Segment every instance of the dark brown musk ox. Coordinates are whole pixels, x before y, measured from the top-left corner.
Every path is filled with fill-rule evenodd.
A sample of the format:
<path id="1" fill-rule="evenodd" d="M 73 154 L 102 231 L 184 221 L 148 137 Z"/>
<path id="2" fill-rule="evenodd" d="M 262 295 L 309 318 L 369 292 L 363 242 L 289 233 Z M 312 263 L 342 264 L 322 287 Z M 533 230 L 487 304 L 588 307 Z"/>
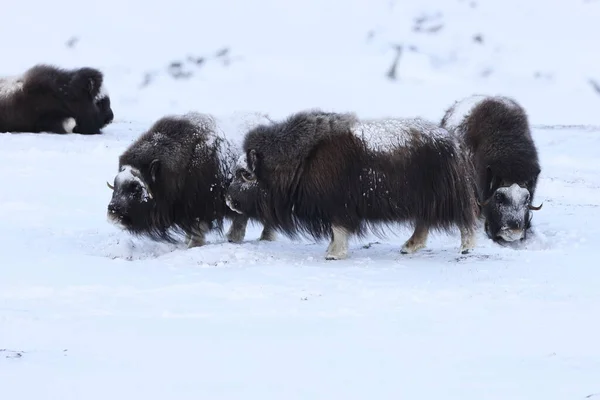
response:
<path id="1" fill-rule="evenodd" d="M 531 227 L 532 212 L 541 209 L 542 205 L 536 206 L 532 205 L 541 168 L 525 109 L 512 98 L 500 96 L 473 95 L 455 103 L 447 110 L 441 121 L 441 126 L 456 134 L 463 142 L 475 167 L 477 184 L 477 193 L 486 234 L 495 242 L 501 244 L 524 242 Z"/>
<path id="2" fill-rule="evenodd" d="M 243 211 L 249 210 L 255 213 L 263 224 L 294 238 L 302 234 L 316 239 L 331 238 L 326 254 L 326 260 L 343 259 L 347 257 L 350 235 L 364 236 L 369 231 L 380 235 L 382 224 L 408 223 L 414 227 L 414 233 L 403 245 L 401 253 L 412 253 L 424 247 L 431 230 L 448 230 L 457 226 L 461 234 L 460 250 L 464 255 L 474 248 L 477 211 L 472 166 L 463 155 L 458 140 L 441 127 L 420 118 L 404 119 L 360 120 L 354 113 L 331 113 L 318 110 L 296 112 L 280 122 L 260 125 L 248 131 L 243 142 L 243 157 L 239 160 L 234 179 L 227 192 L 227 201 L 231 208 Z"/>
<path id="3" fill-rule="evenodd" d="M 212 230 L 222 233 L 224 219 L 232 219 L 232 224 L 226 235 L 230 242 L 242 242 L 248 221 L 253 215 L 240 215 L 227 207 L 224 196 L 227 187 L 233 176 L 232 169 L 241 152 L 239 142 L 230 139 L 217 123 L 216 118 L 206 114 L 192 112 L 180 115 L 167 115 L 157 120 L 119 156 L 118 171 L 113 184 L 107 183 L 113 192 L 107 211 L 109 221 L 136 236 L 145 236 L 157 241 L 177 242 L 179 234 L 185 234 L 188 248 L 205 245 L 205 235 Z M 250 114 L 233 122 L 243 131 L 266 119 L 261 114 Z"/>
<path id="4" fill-rule="evenodd" d="M 0 77 L 0 132 L 26 133 L 38 133 L 42 132 L 63 134 L 67 133 L 90 134 L 99 134 L 103 128 L 112 122 L 114 117 L 109 96 L 104 84 L 104 77 L 101 71 L 87 67 L 70 70 L 62 69 L 51 65 L 39 64 L 30 68 L 20 75 L 11 77 Z"/>

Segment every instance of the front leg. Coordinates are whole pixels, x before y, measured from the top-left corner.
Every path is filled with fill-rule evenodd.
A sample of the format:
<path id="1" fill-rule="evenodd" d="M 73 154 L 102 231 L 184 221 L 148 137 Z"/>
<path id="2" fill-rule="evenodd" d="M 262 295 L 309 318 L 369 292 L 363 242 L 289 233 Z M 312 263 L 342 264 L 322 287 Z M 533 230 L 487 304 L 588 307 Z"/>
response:
<path id="1" fill-rule="evenodd" d="M 461 254 L 467 254 L 475 247 L 476 241 L 475 233 L 474 229 L 461 227 L 460 229 L 461 237 L 461 245 L 460 250 Z"/>
<path id="2" fill-rule="evenodd" d="M 326 255 L 326 260 L 339 260 L 347 258 L 348 248 L 348 242 L 349 234 L 347 230 L 341 226 L 333 225 L 332 228 L 332 238 L 327 250 Z"/>
<path id="3" fill-rule="evenodd" d="M 245 215 L 238 214 L 233 217 L 232 223 L 229 230 L 226 235 L 228 242 L 235 243 L 241 243 L 245 236 L 247 225 L 249 218 Z"/>
<path id="4" fill-rule="evenodd" d="M 43 117 L 36 121 L 36 125 L 34 131 L 39 132 L 44 132 L 60 134 L 68 134 L 73 133 L 76 125 L 76 120 L 71 117 L 66 118 L 50 117 Z"/>
<path id="5" fill-rule="evenodd" d="M 417 222 L 413 234 L 403 245 L 401 250 L 401 254 L 408 254 L 413 253 L 425 247 L 428 237 L 429 230 L 428 226 L 421 222 Z"/>

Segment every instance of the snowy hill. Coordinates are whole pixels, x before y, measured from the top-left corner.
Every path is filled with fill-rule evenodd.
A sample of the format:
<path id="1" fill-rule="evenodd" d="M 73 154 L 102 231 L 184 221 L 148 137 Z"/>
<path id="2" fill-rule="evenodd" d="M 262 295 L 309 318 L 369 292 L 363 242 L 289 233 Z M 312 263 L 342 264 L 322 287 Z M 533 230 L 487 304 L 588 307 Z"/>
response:
<path id="1" fill-rule="evenodd" d="M 596 323 L 600 301 L 597 253 L 600 231 L 600 126 L 600 97 L 588 80 L 600 80 L 596 51 L 600 2 L 596 1 L 409 1 L 248 1 L 194 2 L 177 0 L 155 4 L 142 0 L 91 2 L 60 0 L 52 2 L 8 2 L 3 7 L 0 75 L 16 74 L 35 63 L 48 62 L 67 67 L 90 65 L 104 70 L 117 120 L 100 136 L 0 134 L 0 398 L 80 400 L 178 399 L 366 399 L 555 400 L 600 398 L 600 326 Z M 324 262 L 325 243 L 282 238 L 270 243 L 256 242 L 261 226 L 251 226 L 242 245 L 229 244 L 213 234 L 207 247 L 190 249 L 133 238 L 106 222 L 106 208 L 111 194 L 104 184 L 115 176 L 118 155 L 155 119 L 167 113 L 197 110 L 226 118 L 240 111 L 264 111 L 277 118 L 307 106 L 358 112 L 361 116 L 420 115 L 438 120 L 453 100 L 475 92 L 513 94 L 530 111 L 543 169 L 535 198 L 545 205 L 534 217 L 535 235 L 527 248 L 517 251 L 497 246 L 480 235 L 473 255 L 460 256 L 455 236 L 432 235 L 426 250 L 406 257 L 398 251 L 411 231 L 401 230 L 387 240 L 352 241 L 348 260 Z M 394 81 L 388 77 L 398 46 L 403 46 Z"/>
<path id="2" fill-rule="evenodd" d="M 224 115 L 233 110 L 270 111 L 274 116 L 287 114 L 300 108 L 320 106 L 331 109 L 354 110 L 370 115 L 422 115 L 435 119 L 450 102 L 474 91 L 515 95 L 526 106 L 535 124 L 599 124 L 600 97 L 588 80 L 600 81 L 600 69 L 596 52 L 600 15 L 600 2 L 583 0 L 502 0 L 363 0 L 251 1 L 233 0 L 192 2 L 184 0 L 154 3 L 143 0 L 90 2 L 59 0 L 52 2 L 10 2 L 3 6 L 4 23 L 0 26 L 2 58 L 1 74 L 17 73 L 36 62 L 50 62 L 65 66 L 93 65 L 104 69 L 120 120 L 156 118 L 169 111 L 177 112 L 195 109 Z M 403 46 L 394 82 L 387 78 L 399 46 Z"/>

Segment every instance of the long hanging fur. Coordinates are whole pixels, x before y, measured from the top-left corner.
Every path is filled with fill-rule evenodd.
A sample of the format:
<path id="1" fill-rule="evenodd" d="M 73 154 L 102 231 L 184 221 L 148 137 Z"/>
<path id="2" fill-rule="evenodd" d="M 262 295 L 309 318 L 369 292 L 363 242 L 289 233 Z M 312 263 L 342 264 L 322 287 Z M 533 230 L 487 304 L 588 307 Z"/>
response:
<path id="1" fill-rule="evenodd" d="M 63 133 L 97 134 L 114 119 L 110 98 L 105 88 L 103 74 L 99 70 L 88 67 L 68 70 L 49 65 L 40 64 L 32 67 L 19 76 L 0 78 L 0 132 L 27 132 L 36 133 L 43 132 L 65 134 Z"/>
<path id="2" fill-rule="evenodd" d="M 457 225 L 466 237 L 474 228 L 476 217 L 476 205 L 472 166 L 461 152 L 458 141 L 437 125 L 421 119 L 407 119 L 380 121 L 368 120 L 362 121 L 351 113 L 329 113 L 316 110 L 299 112 L 280 122 L 258 126 L 247 133 L 243 145 L 245 156 L 246 184 L 258 185 L 260 196 L 253 200 L 261 221 L 293 238 L 299 235 L 307 235 L 317 239 L 335 236 L 336 229 L 343 237 L 350 234 L 362 236 L 369 230 L 374 232 L 380 224 L 409 223 L 426 236 L 430 229 L 448 230 Z M 464 252 L 468 251 L 473 245 L 465 243 Z M 236 201 L 249 201 L 243 198 Z"/>

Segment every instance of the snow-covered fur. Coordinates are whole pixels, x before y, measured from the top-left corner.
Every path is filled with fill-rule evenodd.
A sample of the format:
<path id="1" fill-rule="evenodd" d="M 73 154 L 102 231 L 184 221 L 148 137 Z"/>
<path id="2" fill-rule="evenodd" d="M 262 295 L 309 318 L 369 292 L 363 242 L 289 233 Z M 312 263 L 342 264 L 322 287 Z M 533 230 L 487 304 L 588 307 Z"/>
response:
<path id="1" fill-rule="evenodd" d="M 185 233 L 189 248 L 205 244 L 205 234 L 214 229 L 222 233 L 224 219 L 232 219 L 233 223 L 227 235 L 228 241 L 239 242 L 243 240 L 249 216 L 235 213 L 226 206 L 224 195 L 232 176 L 231 170 L 240 154 L 240 146 L 232 143 L 218 128 L 214 117 L 199 113 L 189 113 L 181 115 L 169 115 L 158 120 L 119 156 L 118 172 L 112 185 L 108 184 L 113 193 L 107 212 L 109 221 L 136 235 L 144 235 L 155 240 L 177 242 L 176 234 Z"/>
<path id="2" fill-rule="evenodd" d="M 458 225 L 461 233 L 461 252 L 466 253 L 474 247 L 474 234 L 477 212 L 472 166 L 462 156 L 458 141 L 443 129 L 423 119 L 382 120 L 361 121 L 352 113 L 327 113 L 316 109 L 296 113 L 281 122 L 261 125 L 247 132 L 243 144 L 244 155 L 238 166 L 238 170 L 231 188 L 243 186 L 254 189 L 256 196 L 252 198 L 238 190 L 229 190 L 230 203 L 244 210 L 254 210 L 264 224 L 293 238 L 300 234 L 306 234 L 316 239 L 332 238 L 325 259 L 341 259 L 347 257 L 349 236 L 364 235 L 368 230 L 381 234 L 376 228 L 379 224 L 410 223 L 416 230 L 402 248 L 402 253 L 411 253 L 425 246 L 429 231 L 433 229 L 447 230 Z"/>
<path id="3" fill-rule="evenodd" d="M 481 214 L 485 221 L 485 231 L 489 238 L 498 243 L 514 242 L 525 240 L 531 227 L 532 210 L 539 210 L 541 206 L 532 206 L 538 179 L 541 169 L 535 144 L 531 134 L 528 118 L 525 109 L 513 99 L 502 96 L 474 95 L 457 102 L 447 110 L 441 122 L 441 126 L 455 133 L 465 144 L 476 170 L 478 199 L 481 205 Z"/>
<path id="4" fill-rule="evenodd" d="M 43 132 L 64 134 L 68 133 L 91 134 L 99 134 L 104 127 L 111 123 L 114 117 L 109 96 L 103 83 L 103 74 L 99 70 L 87 67 L 71 70 L 62 69 L 49 65 L 39 64 L 29 69 L 19 76 L 0 78 L 0 132 L 29 132 L 36 133 Z"/>

